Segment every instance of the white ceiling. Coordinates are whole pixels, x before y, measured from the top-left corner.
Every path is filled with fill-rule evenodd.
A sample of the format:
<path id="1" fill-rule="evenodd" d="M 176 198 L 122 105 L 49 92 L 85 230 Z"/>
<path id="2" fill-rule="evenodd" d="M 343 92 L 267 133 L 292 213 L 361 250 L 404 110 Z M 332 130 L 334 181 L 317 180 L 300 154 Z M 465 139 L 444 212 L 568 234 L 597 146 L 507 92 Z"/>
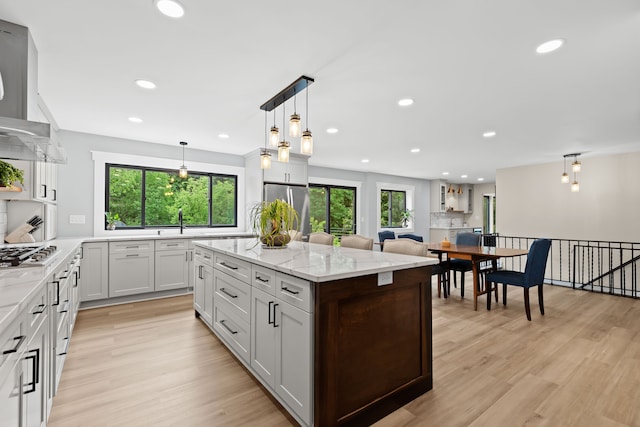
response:
<path id="1" fill-rule="evenodd" d="M 313 165 L 432 179 L 447 171 L 452 182 L 475 182 L 480 177 L 492 182 L 497 168 L 560 161 L 565 153 L 584 152 L 585 157 L 640 150 L 640 3 L 636 0 L 456 0 L 346 1 L 326 0 L 313 2 L 181 0 L 187 12 L 182 19 L 167 18 L 154 9 L 152 0 L 64 1 L 38 0 L 0 0 L 0 19 L 29 27 L 39 52 L 39 90 L 61 129 L 174 145 L 180 156 L 179 140 L 189 141 L 189 147 L 244 155 L 264 144 L 264 113 L 258 107 L 302 74 L 317 79 L 309 88 L 310 127 L 314 136 Z M 548 55 L 535 54 L 536 45 L 553 38 L 565 38 L 565 47 Z M 139 89 L 133 81 L 142 78 L 157 83 L 154 91 Z M 407 96 L 416 100 L 414 106 L 401 108 L 396 101 Z M 298 97 L 298 109 L 305 121 L 304 98 Z M 483 139 L 483 131 L 496 130 L 495 138 Z M 128 122 L 129 115 L 143 118 L 141 125 Z M 334 136 L 324 132 L 329 126 L 340 129 Z M 282 128 L 282 110 L 278 108 L 276 122 Z M 288 117 L 294 107 L 290 100 L 286 105 Z M 220 132 L 230 134 L 229 140 L 219 139 Z M 422 148 L 419 154 L 409 153 L 413 147 Z"/>

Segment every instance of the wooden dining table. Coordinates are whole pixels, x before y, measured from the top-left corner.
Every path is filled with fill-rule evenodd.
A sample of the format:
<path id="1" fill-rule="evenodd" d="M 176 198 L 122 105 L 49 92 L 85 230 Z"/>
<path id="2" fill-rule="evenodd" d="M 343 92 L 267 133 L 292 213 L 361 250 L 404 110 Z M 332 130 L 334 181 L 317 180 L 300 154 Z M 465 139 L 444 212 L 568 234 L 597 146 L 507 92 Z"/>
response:
<path id="1" fill-rule="evenodd" d="M 428 250 L 438 255 L 439 261 L 442 262 L 442 257 L 445 253 L 448 259 L 458 258 L 471 261 L 472 265 L 474 296 L 474 310 L 477 310 L 477 300 L 479 295 L 483 295 L 490 291 L 485 284 L 481 284 L 479 273 L 480 273 L 479 264 L 484 261 L 491 261 L 494 271 L 497 267 L 497 259 L 504 257 L 512 257 L 525 255 L 529 254 L 527 249 L 500 248 L 496 247 L 456 245 L 452 243 L 448 246 L 444 246 L 440 243 L 429 243 Z"/>

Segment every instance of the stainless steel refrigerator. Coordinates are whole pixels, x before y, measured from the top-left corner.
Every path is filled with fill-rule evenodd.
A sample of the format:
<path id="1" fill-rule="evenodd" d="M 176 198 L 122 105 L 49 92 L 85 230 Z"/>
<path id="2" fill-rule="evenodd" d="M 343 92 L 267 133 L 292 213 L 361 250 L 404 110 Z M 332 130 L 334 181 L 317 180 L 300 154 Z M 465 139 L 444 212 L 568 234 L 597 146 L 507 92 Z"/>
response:
<path id="1" fill-rule="evenodd" d="M 264 184 L 263 193 L 263 200 L 269 202 L 278 199 L 286 201 L 292 205 L 296 211 L 300 221 L 299 230 L 303 236 L 307 236 L 311 233 L 310 216 L 310 204 L 308 187 L 299 185 L 277 184 L 270 184 Z"/>

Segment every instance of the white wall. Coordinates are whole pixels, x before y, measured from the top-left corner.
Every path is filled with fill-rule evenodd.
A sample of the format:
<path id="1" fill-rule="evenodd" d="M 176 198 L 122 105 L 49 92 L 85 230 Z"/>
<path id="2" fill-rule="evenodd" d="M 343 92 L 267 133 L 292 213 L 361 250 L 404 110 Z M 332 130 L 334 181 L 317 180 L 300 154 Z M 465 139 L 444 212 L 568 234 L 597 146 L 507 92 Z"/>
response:
<path id="1" fill-rule="evenodd" d="M 582 171 L 577 175 L 581 190 L 577 193 L 570 192 L 570 184 L 561 184 L 560 177 L 563 171 L 563 162 L 497 170 L 496 178 L 497 216 L 497 230 L 501 235 L 632 242 L 640 242 L 640 152 L 601 157 L 581 157 Z"/>

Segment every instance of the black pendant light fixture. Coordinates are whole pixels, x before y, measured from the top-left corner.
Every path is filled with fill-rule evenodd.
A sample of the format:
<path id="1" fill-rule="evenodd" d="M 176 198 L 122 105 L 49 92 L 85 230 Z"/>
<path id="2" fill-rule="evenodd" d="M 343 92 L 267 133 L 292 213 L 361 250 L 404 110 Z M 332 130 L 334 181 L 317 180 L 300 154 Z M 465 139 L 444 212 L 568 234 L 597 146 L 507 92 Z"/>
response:
<path id="1" fill-rule="evenodd" d="M 571 192 L 579 192 L 580 190 L 579 182 L 577 180 L 577 173 L 581 171 L 581 163 L 576 158 L 583 153 L 572 153 L 564 155 L 564 171 L 561 177 L 561 183 L 569 183 L 570 181 L 569 176 L 566 171 L 566 159 L 569 157 L 573 157 L 573 161 L 571 165 L 571 169 L 573 174 L 573 180 L 571 183 Z"/>
<path id="2" fill-rule="evenodd" d="M 179 170 L 179 177 L 185 179 L 183 178 L 187 178 L 188 174 L 188 171 L 184 161 L 185 146 L 189 144 L 188 143 L 183 141 L 178 142 L 182 147 L 182 164 Z"/>

